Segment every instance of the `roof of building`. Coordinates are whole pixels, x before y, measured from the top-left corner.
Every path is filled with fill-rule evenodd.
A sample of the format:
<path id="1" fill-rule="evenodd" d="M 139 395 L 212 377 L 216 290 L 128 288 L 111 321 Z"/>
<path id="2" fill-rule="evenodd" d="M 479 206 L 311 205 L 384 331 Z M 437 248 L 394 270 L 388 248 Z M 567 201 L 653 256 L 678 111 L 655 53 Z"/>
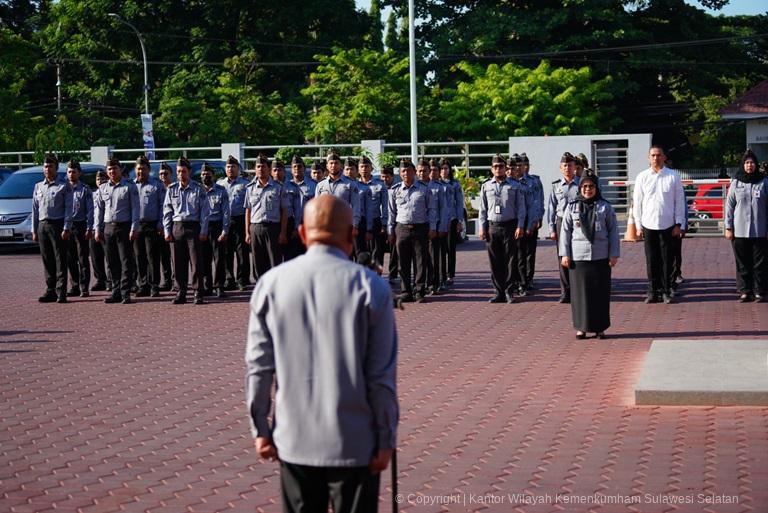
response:
<path id="1" fill-rule="evenodd" d="M 768 118 L 768 80 L 765 80 L 749 90 L 745 94 L 718 111 L 724 119 L 745 119 Z"/>

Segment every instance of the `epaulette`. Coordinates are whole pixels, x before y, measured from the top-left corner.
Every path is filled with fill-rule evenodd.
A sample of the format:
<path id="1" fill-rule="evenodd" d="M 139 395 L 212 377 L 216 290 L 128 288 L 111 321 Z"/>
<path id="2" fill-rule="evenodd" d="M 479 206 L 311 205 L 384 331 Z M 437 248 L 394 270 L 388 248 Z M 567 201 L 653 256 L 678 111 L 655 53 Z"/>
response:
<path id="1" fill-rule="evenodd" d="M 491 178 L 493 177 L 488 177 L 490 178 L 487 178 L 480 183 L 483 184 L 493 179 Z"/>
<path id="2" fill-rule="evenodd" d="M 557 184 L 561 182 L 561 179 L 559 179 L 552 181 L 553 186 L 555 184 Z"/>

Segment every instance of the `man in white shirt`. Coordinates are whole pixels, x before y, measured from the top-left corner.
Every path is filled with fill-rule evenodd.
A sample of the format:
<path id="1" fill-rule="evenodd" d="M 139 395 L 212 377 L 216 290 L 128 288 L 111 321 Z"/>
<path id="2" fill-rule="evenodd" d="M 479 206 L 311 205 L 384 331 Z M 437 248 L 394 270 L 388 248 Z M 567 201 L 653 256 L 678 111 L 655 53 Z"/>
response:
<path id="1" fill-rule="evenodd" d="M 679 175 L 665 166 L 666 158 L 663 148 L 655 144 L 650 148 L 649 155 L 650 168 L 641 172 L 636 179 L 633 198 L 633 214 L 638 228 L 642 228 L 645 244 L 646 264 L 649 283 L 645 303 L 655 303 L 661 300 L 668 304 L 673 302 L 672 287 L 672 239 L 681 237 L 681 227 L 685 225 L 685 195 Z"/>

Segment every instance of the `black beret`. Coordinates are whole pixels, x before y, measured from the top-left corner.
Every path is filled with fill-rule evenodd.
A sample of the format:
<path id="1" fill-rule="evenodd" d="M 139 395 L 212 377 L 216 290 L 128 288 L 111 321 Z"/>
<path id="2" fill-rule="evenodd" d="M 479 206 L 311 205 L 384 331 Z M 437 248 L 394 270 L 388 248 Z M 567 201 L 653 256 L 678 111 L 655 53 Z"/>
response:
<path id="1" fill-rule="evenodd" d="M 291 161 L 291 165 L 298 165 L 305 166 L 305 163 L 303 159 L 298 155 L 294 155 Z"/>
<path id="2" fill-rule="evenodd" d="M 238 159 L 231 155 L 229 155 L 226 161 L 226 164 L 231 165 L 237 165 L 239 168 L 240 164 L 238 160 Z"/>
<path id="3" fill-rule="evenodd" d="M 492 160 L 492 164 L 499 164 L 499 163 L 507 165 L 505 159 L 499 154 L 497 154 L 493 156 Z"/>
<path id="4" fill-rule="evenodd" d="M 82 170 L 79 160 L 73 159 L 68 162 L 67 167 L 73 169 L 78 169 L 79 171 L 83 171 Z"/>
<path id="5" fill-rule="evenodd" d="M 283 161 L 279 159 L 274 159 L 272 166 L 273 169 L 284 169 L 285 167 Z"/>
<path id="6" fill-rule="evenodd" d="M 565 152 L 562 156 L 560 162 L 563 163 L 574 162 L 575 160 L 572 154 L 568 152 Z"/>
<path id="7" fill-rule="evenodd" d="M 322 168 L 320 161 L 314 160 L 311 166 L 311 170 L 321 170 Z"/>
<path id="8" fill-rule="evenodd" d="M 58 157 L 54 154 L 46 154 L 44 157 L 44 164 L 52 164 L 58 166 L 59 162 Z"/>
<path id="9" fill-rule="evenodd" d="M 106 163 L 106 167 L 110 167 L 115 166 L 120 167 L 121 163 L 119 159 L 115 157 L 112 157 L 108 158 Z"/>
<path id="10" fill-rule="evenodd" d="M 138 166 L 144 166 L 148 167 L 150 166 L 150 162 L 149 161 L 145 155 L 142 155 L 136 158 L 135 164 Z"/>
<path id="11" fill-rule="evenodd" d="M 161 161 L 160 168 L 162 170 L 166 170 L 170 172 L 174 171 L 173 170 L 169 164 L 167 162 L 163 161 L 162 163 Z"/>
<path id="12" fill-rule="evenodd" d="M 413 163 L 410 158 L 402 158 L 400 162 L 400 168 L 406 169 L 407 168 L 415 169 L 415 167 Z"/>
<path id="13" fill-rule="evenodd" d="M 582 153 L 578 153 L 576 157 L 576 162 L 585 167 L 585 168 L 589 166 L 588 160 L 586 156 Z"/>
<path id="14" fill-rule="evenodd" d="M 428 159 L 427 159 L 423 157 L 418 159 L 418 165 L 422 166 L 429 167 L 430 164 Z"/>
<path id="15" fill-rule="evenodd" d="M 439 162 L 439 165 L 440 167 L 447 166 L 451 167 L 450 161 L 446 158 L 441 158 Z"/>
<path id="16" fill-rule="evenodd" d="M 184 156 L 182 156 L 178 158 L 177 162 L 177 166 L 182 167 L 184 167 L 188 169 L 191 169 L 191 164 L 188 158 Z"/>
<path id="17" fill-rule="evenodd" d="M 107 173 L 105 172 L 107 171 L 98 171 L 97 174 L 97 179 L 99 179 L 108 180 L 109 178 Z"/>
<path id="18" fill-rule="evenodd" d="M 381 174 L 394 174 L 394 170 L 393 170 L 392 166 L 388 165 L 384 165 L 381 170 Z"/>
<path id="19" fill-rule="evenodd" d="M 523 163 L 529 163 L 529 159 L 526 153 L 521 153 L 520 156 L 522 160 Z"/>
<path id="20" fill-rule="evenodd" d="M 368 156 L 364 155 L 360 157 L 360 165 L 372 165 L 372 161 L 371 160 Z"/>
<path id="21" fill-rule="evenodd" d="M 201 169 L 201 172 L 205 171 L 209 172 L 214 173 L 214 170 L 212 166 L 211 166 L 206 162 L 204 162 Z"/>
<path id="22" fill-rule="evenodd" d="M 344 162 L 344 166 L 347 167 L 357 167 L 357 160 L 352 157 L 347 157 Z"/>
<path id="23" fill-rule="evenodd" d="M 327 153 L 326 161 L 337 160 L 341 160 L 338 154 L 335 150 L 330 150 L 328 154 Z"/>
<path id="24" fill-rule="evenodd" d="M 270 163 L 268 157 L 262 153 L 261 153 L 256 157 L 255 164 L 258 165 L 258 164 L 269 165 Z"/>

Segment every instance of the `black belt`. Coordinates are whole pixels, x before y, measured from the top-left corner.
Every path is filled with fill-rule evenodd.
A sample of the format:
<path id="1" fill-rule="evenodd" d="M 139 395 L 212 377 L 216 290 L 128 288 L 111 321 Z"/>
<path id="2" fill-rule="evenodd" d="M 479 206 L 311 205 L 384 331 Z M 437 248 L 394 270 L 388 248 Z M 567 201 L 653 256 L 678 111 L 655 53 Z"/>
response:
<path id="1" fill-rule="evenodd" d="M 408 224 L 401 223 L 397 223 L 397 226 L 400 226 L 409 229 L 414 229 L 426 226 L 428 225 L 428 223 Z"/>
<path id="2" fill-rule="evenodd" d="M 505 226 L 510 225 L 516 222 L 517 220 L 516 218 L 510 220 L 497 222 L 493 221 L 489 221 L 489 225 L 498 226 Z"/>
<path id="3" fill-rule="evenodd" d="M 145 224 L 154 223 L 155 225 L 158 221 L 157 219 L 151 220 L 153 219 L 140 219 L 140 223 Z"/>
<path id="4" fill-rule="evenodd" d="M 253 225 L 261 225 L 266 226 L 277 225 L 281 224 L 278 222 L 260 222 L 256 223 L 250 223 Z"/>
<path id="5" fill-rule="evenodd" d="M 130 225 L 131 223 L 131 221 L 126 221 L 122 222 L 108 222 L 104 224 L 106 225 L 113 226 L 113 227 L 126 225 Z"/>
<path id="6" fill-rule="evenodd" d="M 191 226 L 200 225 L 200 222 L 198 221 L 173 221 L 174 224 L 180 224 L 183 226 Z"/>
<path id="7" fill-rule="evenodd" d="M 40 220 L 40 223 L 64 223 L 64 219 L 49 219 L 48 218 Z"/>

